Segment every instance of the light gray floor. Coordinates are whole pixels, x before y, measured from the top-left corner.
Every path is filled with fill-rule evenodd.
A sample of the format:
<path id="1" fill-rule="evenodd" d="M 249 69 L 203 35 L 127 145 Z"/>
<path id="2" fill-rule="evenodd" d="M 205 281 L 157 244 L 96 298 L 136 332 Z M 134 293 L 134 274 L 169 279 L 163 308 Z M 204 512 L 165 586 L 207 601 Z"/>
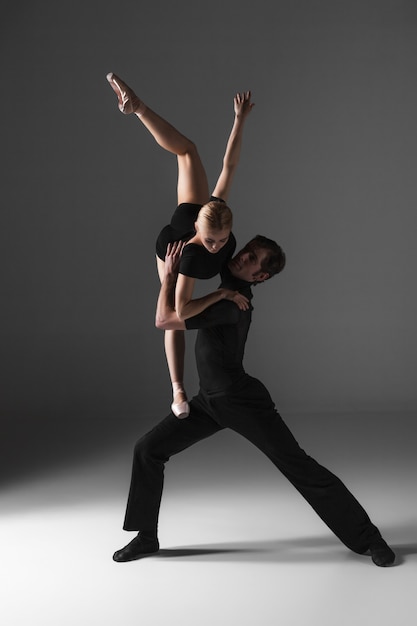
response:
<path id="1" fill-rule="evenodd" d="M 224 432 L 173 459 L 168 466 L 160 526 L 160 554 L 128 564 L 116 564 L 110 559 L 114 550 L 123 546 L 132 535 L 121 530 L 130 470 L 131 447 L 142 428 L 127 420 L 109 425 L 93 420 L 88 424 L 71 423 L 74 431 L 83 429 L 85 446 L 72 455 L 73 441 L 70 437 L 30 438 L 34 449 L 26 449 L 26 463 L 19 465 L 9 450 L 8 477 L 2 489 L 1 613 L 7 626 L 78 626 L 151 625 L 273 625 L 359 626 L 369 624 L 408 626 L 415 611 L 415 587 L 417 568 L 417 505 L 415 483 L 417 464 L 413 450 L 415 416 L 327 416 L 295 416 L 285 419 L 308 452 L 339 475 L 362 503 L 398 555 L 397 566 L 387 569 L 374 567 L 369 558 L 353 554 L 337 541 L 302 499 L 263 456 L 233 433 Z M 366 436 L 358 438 L 359 426 Z"/>

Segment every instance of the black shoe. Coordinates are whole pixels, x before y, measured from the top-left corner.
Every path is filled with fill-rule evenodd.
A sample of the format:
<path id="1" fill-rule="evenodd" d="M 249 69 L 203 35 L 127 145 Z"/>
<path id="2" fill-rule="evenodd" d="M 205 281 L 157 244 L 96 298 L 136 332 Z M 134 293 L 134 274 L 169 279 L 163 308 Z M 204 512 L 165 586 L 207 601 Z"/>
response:
<path id="1" fill-rule="evenodd" d="M 374 542 L 370 545 L 369 550 L 372 560 L 374 564 L 381 567 L 385 567 L 393 565 L 395 558 L 395 554 L 382 538 Z"/>
<path id="2" fill-rule="evenodd" d="M 123 548 L 115 552 L 112 559 L 117 562 L 126 562 L 138 559 L 142 556 L 154 553 L 159 550 L 159 544 L 158 539 L 149 540 L 140 535 L 140 532 L 134 539 Z"/>

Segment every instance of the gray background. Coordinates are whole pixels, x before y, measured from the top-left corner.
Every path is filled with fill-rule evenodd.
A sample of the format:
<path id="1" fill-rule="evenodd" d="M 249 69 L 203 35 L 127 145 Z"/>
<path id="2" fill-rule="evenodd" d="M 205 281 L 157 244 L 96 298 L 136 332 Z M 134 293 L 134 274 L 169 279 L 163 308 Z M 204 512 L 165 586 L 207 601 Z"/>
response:
<path id="1" fill-rule="evenodd" d="M 63 429 L 69 416 L 119 417 L 132 414 L 150 422 L 164 415 L 171 399 L 161 333 L 152 326 L 158 283 L 154 260 L 154 238 L 175 205 L 176 160 L 158 149 L 135 118 L 121 116 L 104 75 L 111 70 L 125 78 L 145 101 L 197 142 L 212 186 L 215 182 L 233 116 L 232 97 L 237 90 L 251 89 L 256 106 L 246 127 L 242 158 L 230 202 L 235 214 L 235 233 L 240 245 L 258 231 L 279 241 L 288 255 L 285 273 L 255 290 L 255 316 L 247 351 L 247 370 L 265 382 L 283 413 L 415 411 L 416 407 L 415 355 L 416 351 L 416 210 L 417 10 L 414 1 L 225 1 L 71 2 L 3 2 L 1 40 L 2 199 L 1 252 L 2 414 L 13 421 L 48 418 Z M 188 338 L 187 389 L 197 391 L 191 334 Z"/>
<path id="2" fill-rule="evenodd" d="M 417 4 L 413 1 L 364 0 L 206 1 L 4 1 L 0 23 L 2 193 L 0 234 L 1 268 L 1 358 L 0 515 L 5 623 L 51 625 L 138 623 L 195 625 L 227 624 L 276 626 L 278 616 L 284 624 L 329 626 L 374 623 L 407 626 L 415 609 L 416 519 L 415 477 L 416 221 Z M 158 289 L 153 240 L 175 206 L 176 160 L 156 147 L 137 120 L 121 115 L 104 75 L 111 70 L 123 76 L 147 102 L 197 142 L 212 185 L 216 180 L 233 115 L 232 98 L 236 90 L 252 89 L 256 106 L 246 127 L 241 162 L 230 201 L 236 216 L 235 233 L 240 244 L 258 231 L 280 241 L 289 263 L 283 274 L 255 290 L 255 315 L 247 350 L 247 370 L 264 381 L 301 446 L 344 480 L 396 551 L 399 566 L 382 572 L 367 558 L 348 552 L 262 454 L 230 430 L 194 446 L 169 462 L 159 529 L 162 550 L 156 557 L 119 567 L 110 556 L 129 539 L 121 530 L 128 488 L 133 441 L 167 412 L 171 394 L 160 332 L 152 326 Z M 192 332 L 187 341 L 187 389 L 196 392 Z"/>

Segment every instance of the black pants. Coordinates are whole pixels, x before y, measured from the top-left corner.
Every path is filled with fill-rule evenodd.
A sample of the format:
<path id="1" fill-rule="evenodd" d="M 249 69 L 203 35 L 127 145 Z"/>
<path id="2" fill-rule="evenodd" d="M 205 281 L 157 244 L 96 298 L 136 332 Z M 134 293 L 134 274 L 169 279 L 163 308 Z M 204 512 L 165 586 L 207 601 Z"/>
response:
<path id="1" fill-rule="evenodd" d="M 378 529 L 373 525 L 364 509 L 341 481 L 302 450 L 276 410 L 268 391 L 260 381 L 247 376 L 243 382 L 228 395 L 219 397 L 208 397 L 201 391 L 190 403 L 190 414 L 188 418 L 180 420 L 170 414 L 137 442 L 135 447 L 131 483 L 124 525 L 125 530 L 153 529 L 157 525 L 163 486 L 164 466 L 171 456 L 227 427 L 244 436 L 264 453 L 293 485 L 340 540 L 350 549 L 359 553 L 365 552 L 371 543 L 381 537 Z"/>

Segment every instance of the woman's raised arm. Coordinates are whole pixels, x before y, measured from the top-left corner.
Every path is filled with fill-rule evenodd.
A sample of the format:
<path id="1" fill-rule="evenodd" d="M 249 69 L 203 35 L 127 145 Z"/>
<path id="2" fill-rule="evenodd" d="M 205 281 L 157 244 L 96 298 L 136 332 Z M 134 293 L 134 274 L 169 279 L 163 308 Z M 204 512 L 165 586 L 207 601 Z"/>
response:
<path id="1" fill-rule="evenodd" d="M 234 106 L 235 116 L 233 126 L 226 146 L 226 150 L 223 159 L 223 167 L 215 187 L 212 195 L 225 201 L 227 201 L 229 195 L 232 182 L 240 157 L 244 124 L 247 117 L 254 106 L 251 102 L 251 91 L 236 94 L 234 101 Z"/>

